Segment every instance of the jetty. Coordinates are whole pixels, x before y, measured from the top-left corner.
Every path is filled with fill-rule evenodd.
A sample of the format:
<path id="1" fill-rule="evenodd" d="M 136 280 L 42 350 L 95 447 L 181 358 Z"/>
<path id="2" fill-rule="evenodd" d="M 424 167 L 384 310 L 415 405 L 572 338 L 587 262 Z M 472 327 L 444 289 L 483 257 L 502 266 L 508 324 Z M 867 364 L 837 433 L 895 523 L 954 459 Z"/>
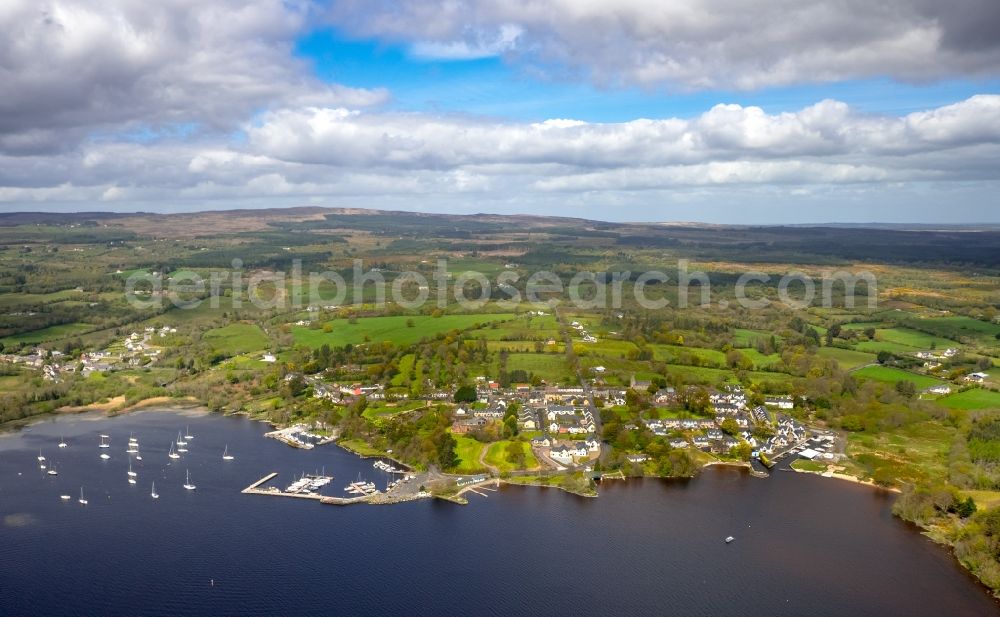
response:
<path id="1" fill-rule="evenodd" d="M 303 499 L 310 499 L 318 501 L 322 500 L 326 497 L 318 493 L 300 489 L 288 490 L 282 490 L 276 487 L 260 488 L 264 485 L 279 475 L 278 472 L 273 472 L 266 475 L 241 491 L 244 494 L 250 494 L 267 495 L 285 497 L 291 497 Z M 308 476 L 308 478 L 313 478 L 317 476 Z M 328 480 L 333 480 L 331 475 Z M 292 486 L 297 486 L 294 482 Z"/>

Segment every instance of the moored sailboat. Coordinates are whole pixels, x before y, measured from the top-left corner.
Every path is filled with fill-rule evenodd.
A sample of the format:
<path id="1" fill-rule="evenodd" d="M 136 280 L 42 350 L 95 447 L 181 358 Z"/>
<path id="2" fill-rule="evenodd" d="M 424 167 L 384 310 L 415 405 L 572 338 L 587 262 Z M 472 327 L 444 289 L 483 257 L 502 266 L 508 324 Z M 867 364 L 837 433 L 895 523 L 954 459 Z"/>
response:
<path id="1" fill-rule="evenodd" d="M 190 474 L 189 469 L 187 472 L 186 481 L 183 487 L 188 490 L 195 490 L 196 486 L 191 483 L 190 478 Z"/>

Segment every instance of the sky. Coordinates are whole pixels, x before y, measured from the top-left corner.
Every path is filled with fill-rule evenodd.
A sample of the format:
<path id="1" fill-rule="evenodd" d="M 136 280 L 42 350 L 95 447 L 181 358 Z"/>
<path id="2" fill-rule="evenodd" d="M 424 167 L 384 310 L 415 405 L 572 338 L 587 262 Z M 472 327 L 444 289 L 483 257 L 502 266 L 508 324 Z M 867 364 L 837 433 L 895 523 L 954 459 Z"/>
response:
<path id="1" fill-rule="evenodd" d="M 1000 3 L 995 0 L 838 0 L 671 0 L 425 0 L 421 2 L 363 0 L 5 0 L 0 12 L 0 211 L 182 211 L 299 206 L 354 207 L 456 213 L 529 213 L 620 221 L 694 221 L 745 224 L 851 222 L 1000 223 Z"/>

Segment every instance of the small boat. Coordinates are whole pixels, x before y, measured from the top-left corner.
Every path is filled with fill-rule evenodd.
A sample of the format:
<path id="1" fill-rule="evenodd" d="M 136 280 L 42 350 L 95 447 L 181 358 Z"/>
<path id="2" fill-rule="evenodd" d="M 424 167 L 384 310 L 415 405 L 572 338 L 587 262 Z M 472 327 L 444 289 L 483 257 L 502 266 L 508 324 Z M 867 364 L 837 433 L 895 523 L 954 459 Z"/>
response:
<path id="1" fill-rule="evenodd" d="M 188 449 L 184 447 L 178 447 L 177 450 L 177 452 L 183 453 L 187 453 L 188 451 Z"/>
<path id="2" fill-rule="evenodd" d="M 68 447 L 68 445 L 65 441 L 63 437 L 62 436 L 58 445 L 59 448 L 64 448 Z"/>
<path id="3" fill-rule="evenodd" d="M 180 455 L 175 452 L 173 443 L 172 443 L 169 450 L 168 457 L 172 459 L 179 459 Z"/>
<path id="4" fill-rule="evenodd" d="M 136 460 L 140 461 L 142 460 L 142 456 L 138 454 L 137 453 L 136 458 L 135 456 Z"/>
<path id="5" fill-rule="evenodd" d="M 39 453 L 37 460 L 40 462 L 42 462 L 46 460 L 42 453 L 41 449 L 40 448 Z"/>
<path id="6" fill-rule="evenodd" d="M 128 479 L 128 483 L 134 485 L 138 482 L 137 481 L 136 478 L 132 477 L 129 477 Z"/>
<path id="7" fill-rule="evenodd" d="M 100 456 L 101 459 L 107 460 L 111 458 L 107 453 L 101 453 Z"/>
<path id="8" fill-rule="evenodd" d="M 182 437 L 181 432 L 178 432 L 176 443 L 177 446 L 183 446 L 187 445 L 187 442 L 182 439 Z"/>
<path id="9" fill-rule="evenodd" d="M 234 458 L 233 456 L 228 454 L 228 445 L 225 446 L 223 457 L 222 455 L 223 460 L 233 460 Z"/>
<path id="10" fill-rule="evenodd" d="M 61 495 L 60 498 L 62 500 L 67 501 L 71 499 L 71 496 L 69 495 Z"/>
<path id="11" fill-rule="evenodd" d="M 194 437 L 190 433 L 189 426 L 187 426 L 185 432 L 184 438 L 187 440 L 192 440 Z"/>
<path id="12" fill-rule="evenodd" d="M 136 477 L 137 473 L 132 470 L 131 465 L 131 461 L 129 461 L 129 469 L 127 473 L 129 477 Z"/>
<path id="13" fill-rule="evenodd" d="M 89 501 L 85 499 L 83 489 L 81 486 L 80 498 L 78 499 L 79 503 L 83 505 L 87 505 Z"/>
<path id="14" fill-rule="evenodd" d="M 731 543 L 734 539 L 734 537 L 732 536 L 727 536 L 725 539 L 725 543 Z"/>
<path id="15" fill-rule="evenodd" d="M 46 466 L 44 462 L 42 463 L 40 463 L 40 470 L 45 470 L 46 468 Z"/>
<path id="16" fill-rule="evenodd" d="M 190 473 L 188 469 L 187 473 L 187 477 L 186 482 L 183 486 L 184 488 L 188 490 L 192 490 L 196 489 L 196 486 L 191 483 L 190 478 Z"/>
<path id="17" fill-rule="evenodd" d="M 101 448 L 109 448 L 110 444 L 105 440 L 107 440 L 109 436 L 107 435 L 101 434 L 100 437 L 101 440 L 99 446 Z"/>
<path id="18" fill-rule="evenodd" d="M 54 476 L 58 475 L 58 471 L 56 469 L 54 465 L 53 464 L 52 468 L 47 471 L 47 475 Z"/>
<path id="19" fill-rule="evenodd" d="M 151 492 L 150 496 L 154 499 L 158 499 L 159 497 L 158 493 L 155 490 L 155 482 L 153 482 L 152 485 Z"/>

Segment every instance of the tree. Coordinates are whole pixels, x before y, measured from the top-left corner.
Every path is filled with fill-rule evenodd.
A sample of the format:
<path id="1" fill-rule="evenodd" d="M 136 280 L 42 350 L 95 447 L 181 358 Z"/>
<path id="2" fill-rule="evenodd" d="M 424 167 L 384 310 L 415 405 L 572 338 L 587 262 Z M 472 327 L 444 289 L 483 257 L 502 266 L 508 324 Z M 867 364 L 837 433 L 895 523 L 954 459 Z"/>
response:
<path id="1" fill-rule="evenodd" d="M 306 389 L 307 385 L 302 375 L 294 375 L 292 378 L 286 381 L 286 388 L 290 396 L 294 398 L 302 394 Z"/>
<path id="2" fill-rule="evenodd" d="M 436 450 L 438 462 L 442 469 L 447 469 L 453 467 L 458 463 L 458 458 L 455 452 L 457 442 L 451 434 L 442 430 L 435 441 Z"/>
<path id="3" fill-rule="evenodd" d="M 457 403 L 469 403 L 477 401 L 477 394 L 474 386 L 466 384 L 459 387 L 455 392 L 453 400 Z"/>
<path id="4" fill-rule="evenodd" d="M 735 419 L 731 418 L 726 418 L 720 425 L 720 429 L 727 434 L 733 436 L 737 435 L 740 431 L 739 426 Z"/>
<path id="5" fill-rule="evenodd" d="M 907 380 L 903 380 L 896 383 L 895 388 L 899 394 L 908 398 L 912 398 L 916 393 L 916 385 L 911 381 Z"/>
<path id="6" fill-rule="evenodd" d="M 968 497 L 963 501 L 959 502 L 955 509 L 959 517 L 966 518 L 976 513 L 977 507 L 972 497 Z"/>

